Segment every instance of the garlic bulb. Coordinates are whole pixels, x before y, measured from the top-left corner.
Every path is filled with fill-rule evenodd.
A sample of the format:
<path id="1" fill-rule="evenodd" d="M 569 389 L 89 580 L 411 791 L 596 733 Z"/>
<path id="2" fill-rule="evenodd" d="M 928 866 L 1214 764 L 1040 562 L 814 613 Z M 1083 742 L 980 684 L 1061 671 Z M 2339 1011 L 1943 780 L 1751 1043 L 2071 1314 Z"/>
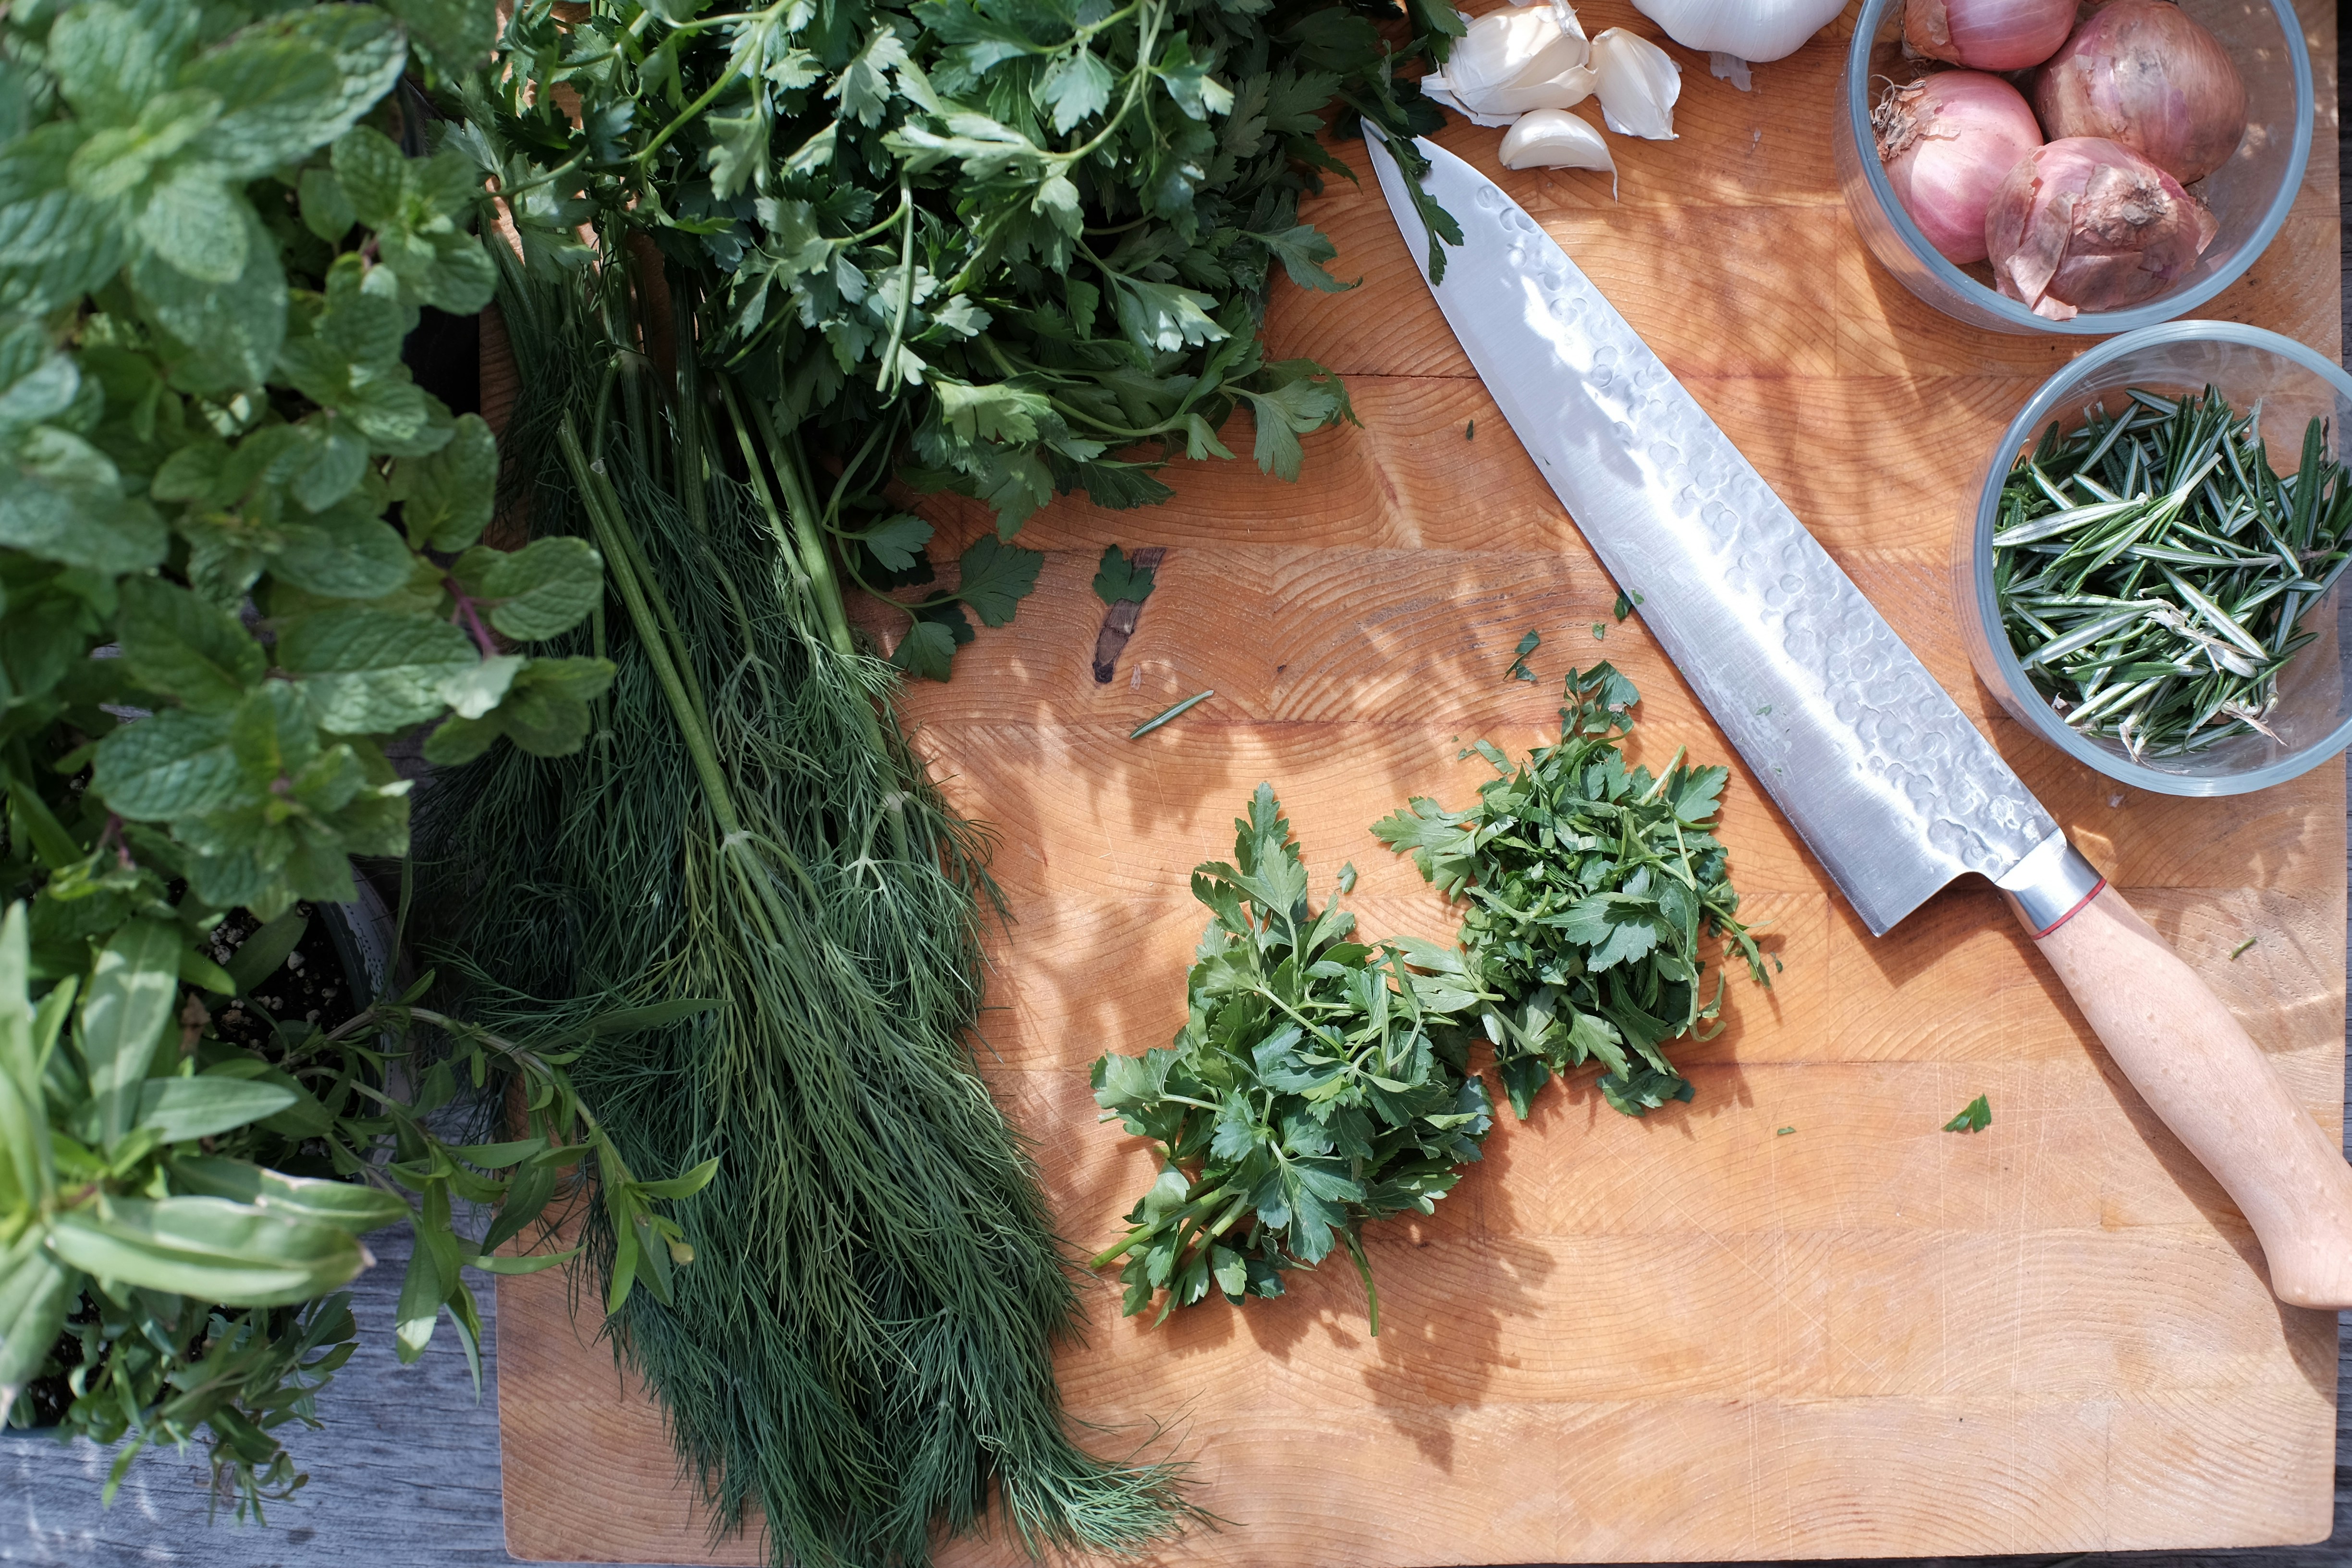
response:
<path id="1" fill-rule="evenodd" d="M 1580 118 L 1559 110 L 1538 109 L 1523 115 L 1502 139 L 1499 156 L 1504 167 L 1513 169 L 1545 167 L 1604 170 L 1612 175 L 1612 200 L 1617 195 L 1616 167 L 1601 132 Z"/>
<path id="2" fill-rule="evenodd" d="M 1588 42 L 1572 7 L 1563 0 L 1494 12 L 1469 21 L 1466 35 L 1454 45 L 1444 68 L 1423 78 L 1423 94 L 1486 126 L 1508 125 L 1521 113 L 1538 109 L 1563 110 L 1581 101 L 1595 89 Z"/>
<path id="3" fill-rule="evenodd" d="M 1673 40 L 1695 50 L 1724 53 L 1749 62 L 1776 61 L 1794 52 L 1844 9 L 1847 0 L 1633 0 L 1636 9 L 1658 23 Z"/>
<path id="4" fill-rule="evenodd" d="M 1619 133 L 1654 140 L 1677 139 L 1673 128 L 1672 109 L 1680 93 L 1680 68 L 1661 47 L 1622 28 L 1607 28 L 1591 40 L 1591 67 L 1607 128 Z"/>

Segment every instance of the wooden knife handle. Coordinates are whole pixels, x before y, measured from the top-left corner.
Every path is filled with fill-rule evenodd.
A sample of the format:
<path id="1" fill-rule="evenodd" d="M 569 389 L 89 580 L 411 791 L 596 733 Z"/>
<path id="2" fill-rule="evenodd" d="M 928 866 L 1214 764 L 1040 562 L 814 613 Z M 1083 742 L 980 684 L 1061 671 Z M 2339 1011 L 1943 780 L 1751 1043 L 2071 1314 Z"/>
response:
<path id="1" fill-rule="evenodd" d="M 2352 1307 L 2352 1172 L 2338 1147 L 2294 1098 L 2283 1079 L 2222 1003 L 2111 885 L 2035 940 L 2111 1056 L 2153 1110 L 2220 1183 L 2249 1221 L 2264 1252 L 2275 1296 L 2294 1306 L 2333 1309 Z"/>

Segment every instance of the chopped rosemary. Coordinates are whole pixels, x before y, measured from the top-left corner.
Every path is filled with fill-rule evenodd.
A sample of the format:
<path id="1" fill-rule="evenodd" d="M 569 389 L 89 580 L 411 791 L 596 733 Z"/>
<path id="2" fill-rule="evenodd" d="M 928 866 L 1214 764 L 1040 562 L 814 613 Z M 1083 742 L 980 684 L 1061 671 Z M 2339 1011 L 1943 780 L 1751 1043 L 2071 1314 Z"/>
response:
<path id="1" fill-rule="evenodd" d="M 1133 740 L 1139 739 L 1170 722 L 1201 702 L 1214 695 L 1213 689 L 1196 694 L 1177 703 L 1160 713 L 1147 720 L 1131 731 L 1129 739 Z"/>
<path id="2" fill-rule="evenodd" d="M 2295 623 L 2336 584 L 2352 555 L 2352 477 L 2329 453 L 2325 424 L 2308 422 L 2296 470 L 2285 477 L 2273 469 L 2261 434 L 2259 410 L 2242 416 L 2213 387 L 2179 401 L 2131 388 L 2119 413 L 2094 406 L 2080 427 L 2063 434 L 2055 424 L 2007 479 L 1992 541 L 1994 580 L 2006 635 L 2035 688 L 2070 729 L 2119 744 L 2135 760 L 2191 754 L 2235 735 L 2259 732 L 2273 740 L 2279 672 L 2315 636 Z"/>

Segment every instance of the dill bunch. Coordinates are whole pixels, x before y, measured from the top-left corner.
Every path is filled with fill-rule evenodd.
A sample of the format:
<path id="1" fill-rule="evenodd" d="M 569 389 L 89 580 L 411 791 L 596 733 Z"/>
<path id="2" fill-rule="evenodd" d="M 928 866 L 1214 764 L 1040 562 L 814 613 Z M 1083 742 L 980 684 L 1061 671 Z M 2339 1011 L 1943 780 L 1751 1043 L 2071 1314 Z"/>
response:
<path id="1" fill-rule="evenodd" d="M 658 1271 L 671 1300 L 636 1290 L 612 1320 L 616 1352 L 657 1394 L 681 1460 L 713 1500 L 713 1535 L 744 1525 L 756 1504 L 779 1564 L 922 1564 L 937 1529 L 971 1529 L 992 1500 L 1025 1546 L 1127 1553 L 1172 1533 L 1189 1516 L 1173 1467 L 1098 1460 L 1070 1440 L 1052 1374 L 1051 1349 L 1074 1321 L 1074 1284 L 1024 1152 L 972 1068 L 966 1036 L 980 999 L 978 921 L 991 897 L 982 837 L 946 811 L 889 713 L 897 677 L 884 662 L 837 643 L 764 473 L 745 462 L 740 400 L 700 384 L 691 354 L 667 385 L 645 356 L 612 345 L 641 341 L 619 267 L 542 281 L 509 266 L 501 300 L 527 385 L 508 436 L 534 531 L 595 539 L 620 593 L 582 637 L 616 668 L 588 748 L 574 757 L 522 761 L 502 750 L 448 779 L 428 814 L 443 903 L 465 912 L 448 944 L 468 976 L 473 1016 L 522 1042 L 570 1039 L 616 1000 L 670 1011 L 658 1026 L 591 1037 L 572 1069 L 633 1163 L 719 1161 L 716 1179 L 683 1218 L 682 1259 L 601 1226 L 589 1241 L 608 1279 Z"/>

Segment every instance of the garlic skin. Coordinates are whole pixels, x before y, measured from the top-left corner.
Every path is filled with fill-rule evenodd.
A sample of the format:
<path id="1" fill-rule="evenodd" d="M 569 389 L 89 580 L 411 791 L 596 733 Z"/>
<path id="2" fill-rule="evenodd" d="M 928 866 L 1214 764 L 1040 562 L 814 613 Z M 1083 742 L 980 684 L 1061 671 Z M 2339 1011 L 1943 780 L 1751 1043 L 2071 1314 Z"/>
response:
<path id="1" fill-rule="evenodd" d="M 1590 45 L 1572 7 L 1561 0 L 1550 4 L 1517 6 L 1468 20 L 1466 36 L 1455 43 L 1444 66 L 1422 79 L 1423 94 L 1484 126 L 1509 126 L 1518 115 L 1539 109 L 1566 110 L 1591 95 L 1597 82 L 1589 63 Z"/>
<path id="2" fill-rule="evenodd" d="M 1505 168 L 1517 169 L 1542 167 L 1602 170 L 1611 174 L 1612 200 L 1617 196 L 1617 170 L 1601 133 L 1582 119 L 1560 110 L 1538 109 L 1523 115 L 1503 138 L 1498 158 Z"/>
<path id="3" fill-rule="evenodd" d="M 1680 94 L 1681 68 L 1659 47 L 1622 28 L 1609 28 L 1591 39 L 1591 59 L 1606 126 L 1618 133 L 1653 140 L 1678 139 L 1673 128 L 1672 110 Z"/>
<path id="4" fill-rule="evenodd" d="M 1636 9 L 1659 24 L 1672 40 L 1695 50 L 1723 53 L 1753 63 L 1774 61 L 1790 55 L 1844 10 L 1847 0 L 1633 0 Z"/>

